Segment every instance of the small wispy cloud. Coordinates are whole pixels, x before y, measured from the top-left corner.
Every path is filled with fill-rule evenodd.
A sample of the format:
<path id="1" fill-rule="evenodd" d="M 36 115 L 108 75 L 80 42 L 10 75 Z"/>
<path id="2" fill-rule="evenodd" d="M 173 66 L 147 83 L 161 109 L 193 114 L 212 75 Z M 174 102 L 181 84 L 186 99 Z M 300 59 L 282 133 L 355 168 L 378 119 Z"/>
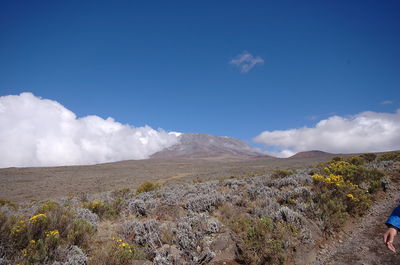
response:
<path id="1" fill-rule="evenodd" d="M 258 64 L 262 65 L 265 62 L 262 58 L 258 56 L 254 56 L 250 53 L 246 51 L 243 52 L 230 61 L 229 63 L 236 66 L 240 69 L 241 73 L 247 73 L 252 69 Z"/>
<path id="2" fill-rule="evenodd" d="M 393 101 L 389 100 L 384 100 L 386 101 L 382 101 L 381 104 L 386 105 L 390 105 L 394 103 Z"/>

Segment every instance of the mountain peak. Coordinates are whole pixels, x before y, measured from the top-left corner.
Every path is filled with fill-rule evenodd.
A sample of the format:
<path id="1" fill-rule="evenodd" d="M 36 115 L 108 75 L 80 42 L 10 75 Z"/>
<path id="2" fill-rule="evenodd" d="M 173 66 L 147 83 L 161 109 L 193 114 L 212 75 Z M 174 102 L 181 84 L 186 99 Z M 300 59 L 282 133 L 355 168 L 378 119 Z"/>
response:
<path id="1" fill-rule="evenodd" d="M 256 149 L 251 147 L 245 143 L 238 139 L 224 136 L 217 136 L 208 134 L 196 133 L 184 133 L 178 136 L 178 143 L 157 153 L 153 154 L 151 158 L 206 158 L 204 159 L 213 158 L 247 158 L 265 156 L 264 154 Z"/>

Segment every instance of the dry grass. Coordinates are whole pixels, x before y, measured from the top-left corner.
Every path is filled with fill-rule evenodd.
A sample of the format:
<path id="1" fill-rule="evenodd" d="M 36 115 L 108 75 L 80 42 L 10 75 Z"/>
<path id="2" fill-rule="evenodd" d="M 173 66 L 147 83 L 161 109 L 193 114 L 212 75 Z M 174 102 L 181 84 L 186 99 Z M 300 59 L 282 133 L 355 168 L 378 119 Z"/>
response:
<path id="1" fill-rule="evenodd" d="M 262 175 L 275 169 L 285 169 L 304 168 L 329 159 L 330 157 L 323 156 L 314 158 L 282 159 L 249 159 L 238 161 L 186 160 L 153 160 L 127 161 L 89 166 L 50 167 L 34 168 L 10 168 L 0 169 L 0 189 L 1 199 L 6 199 L 16 202 L 25 202 L 31 200 L 45 200 L 78 195 L 82 193 L 92 194 L 120 189 L 128 187 L 136 188 L 145 181 L 158 181 L 162 184 L 175 184 L 191 182 L 195 180 L 203 181 L 228 178 L 234 176 Z"/>

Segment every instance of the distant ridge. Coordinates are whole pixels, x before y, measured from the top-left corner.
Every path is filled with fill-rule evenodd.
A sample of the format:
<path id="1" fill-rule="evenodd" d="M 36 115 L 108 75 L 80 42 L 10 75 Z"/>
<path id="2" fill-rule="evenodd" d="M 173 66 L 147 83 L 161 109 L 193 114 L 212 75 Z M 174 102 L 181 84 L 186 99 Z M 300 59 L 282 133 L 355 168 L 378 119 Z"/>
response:
<path id="1" fill-rule="evenodd" d="M 334 154 L 321 151 L 317 150 L 313 150 L 309 151 L 299 152 L 294 155 L 288 158 L 309 158 L 325 156 L 330 156 L 334 155 Z"/>
<path id="2" fill-rule="evenodd" d="M 154 154 L 150 157 L 153 159 L 178 158 L 203 158 L 207 159 L 212 158 L 230 159 L 264 157 L 269 157 L 256 149 L 251 147 L 238 139 L 227 137 L 216 136 L 208 134 L 194 133 L 184 133 L 179 136 L 179 142 L 172 146 Z"/>

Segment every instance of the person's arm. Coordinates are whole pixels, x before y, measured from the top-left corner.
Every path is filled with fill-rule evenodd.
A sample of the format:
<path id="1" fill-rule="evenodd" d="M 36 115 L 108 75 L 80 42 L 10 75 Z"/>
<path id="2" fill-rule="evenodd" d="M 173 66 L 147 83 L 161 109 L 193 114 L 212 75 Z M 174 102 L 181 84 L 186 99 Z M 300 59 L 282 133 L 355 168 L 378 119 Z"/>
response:
<path id="1" fill-rule="evenodd" d="M 384 241 L 386 245 L 391 251 L 396 252 L 396 250 L 393 244 L 394 239 L 397 234 L 399 229 L 400 229 L 400 205 L 393 210 L 393 211 L 391 215 L 386 222 L 386 224 L 389 228 L 388 229 L 384 235 Z"/>
<path id="2" fill-rule="evenodd" d="M 393 210 L 393 211 L 391 215 L 386 222 L 386 226 L 387 224 L 390 228 L 391 227 L 395 228 L 399 230 L 400 228 L 400 205 Z"/>

